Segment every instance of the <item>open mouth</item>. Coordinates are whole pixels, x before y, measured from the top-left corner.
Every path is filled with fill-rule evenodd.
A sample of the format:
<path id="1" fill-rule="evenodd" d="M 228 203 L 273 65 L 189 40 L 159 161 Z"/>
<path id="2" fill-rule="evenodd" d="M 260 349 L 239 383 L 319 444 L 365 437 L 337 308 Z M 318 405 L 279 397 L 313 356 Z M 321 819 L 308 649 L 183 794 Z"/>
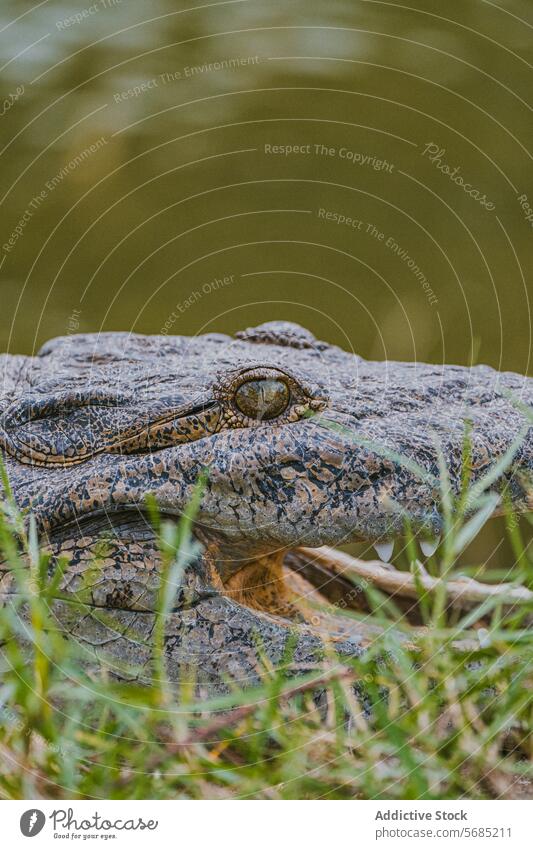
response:
<path id="1" fill-rule="evenodd" d="M 188 601 L 226 594 L 248 606 L 290 619 L 302 609 L 295 597 L 316 602 L 370 614 L 371 610 L 364 588 L 369 586 L 390 597 L 412 624 L 422 624 L 418 600 L 422 589 L 431 596 L 442 582 L 436 567 L 444 554 L 446 541 L 399 537 L 396 541 L 395 559 L 399 568 L 391 564 L 394 543 L 373 545 L 379 558 L 371 557 L 371 543 L 357 543 L 360 555 L 326 546 L 311 548 L 301 546 L 262 557 L 247 564 L 245 559 L 235 562 L 235 568 L 222 570 L 215 588 L 204 573 Z M 96 557 L 96 575 L 103 561 L 108 567 L 113 562 L 111 585 L 104 597 L 100 591 L 98 606 L 114 607 L 135 600 L 135 608 L 142 602 L 143 609 L 154 609 L 156 584 L 152 581 L 150 594 L 146 596 L 146 575 L 153 569 L 152 579 L 156 578 L 156 542 L 152 526 L 144 508 L 118 508 L 101 511 L 57 527 L 50 533 L 49 541 L 55 548 L 68 556 L 74 549 L 82 549 L 82 559 L 87 557 L 84 548 Z M 469 561 L 476 564 L 475 570 L 470 567 L 468 558 L 456 562 L 446 581 L 446 596 L 450 605 L 465 611 L 494 598 L 507 605 L 532 603 L 533 593 L 512 579 L 513 574 L 490 576 L 490 557 L 476 556 Z M 503 540 L 503 519 L 491 519 L 487 524 L 481 546 L 488 543 L 493 555 Z M 305 579 L 305 585 L 299 586 L 286 578 L 289 573 Z M 287 588 L 294 601 L 287 603 Z M 500 537 L 499 545 L 493 546 L 495 537 Z M 111 546 L 112 556 L 105 549 Z M 174 521 L 178 516 L 168 514 Z"/>

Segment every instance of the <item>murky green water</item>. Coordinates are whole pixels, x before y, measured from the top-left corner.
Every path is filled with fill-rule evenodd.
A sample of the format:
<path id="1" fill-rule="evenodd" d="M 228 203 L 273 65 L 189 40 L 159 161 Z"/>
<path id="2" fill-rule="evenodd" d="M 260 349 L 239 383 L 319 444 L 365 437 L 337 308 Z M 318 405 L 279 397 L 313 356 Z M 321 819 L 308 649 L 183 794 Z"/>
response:
<path id="1" fill-rule="evenodd" d="M 533 231 L 517 198 L 525 193 L 533 206 L 529 61 L 533 58 L 530 2 L 412 3 L 304 0 L 287 4 L 249 0 L 213 4 L 158 2 L 3 2 L 0 40 L 3 96 L 22 94 L 1 115 L 2 349 L 29 352 L 50 336 L 80 330 L 113 329 L 194 334 L 210 328 L 225 331 L 282 316 L 305 323 L 326 339 L 351 345 L 365 356 L 487 362 L 498 367 L 527 370 L 530 350 L 528 289 Z"/>
<path id="2" fill-rule="evenodd" d="M 305 323 L 320 337 L 351 347 L 366 357 L 485 362 L 500 368 L 528 371 L 531 344 L 529 299 L 532 229 L 527 203 L 533 205 L 530 98 L 533 22 L 529 0 L 395 3 L 378 0 L 304 0 L 284 3 L 261 0 L 179 4 L 164 0 L 84 0 L 77 2 L 2 0 L 0 30 L 3 106 L 0 111 L 2 350 L 30 353 L 51 336 L 79 331 L 125 329 L 148 333 L 196 334 L 207 330 L 230 331 L 278 317 Z"/>

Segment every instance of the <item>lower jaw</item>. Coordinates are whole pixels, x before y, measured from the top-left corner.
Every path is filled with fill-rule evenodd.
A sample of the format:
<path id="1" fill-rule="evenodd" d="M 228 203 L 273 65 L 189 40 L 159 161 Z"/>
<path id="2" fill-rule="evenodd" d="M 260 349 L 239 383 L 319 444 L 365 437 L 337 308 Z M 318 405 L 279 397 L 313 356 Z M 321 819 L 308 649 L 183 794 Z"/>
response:
<path id="1" fill-rule="evenodd" d="M 55 557 L 64 556 L 68 562 L 63 590 L 71 596 L 73 601 L 89 608 L 152 614 L 157 610 L 160 580 L 161 562 L 154 532 L 146 517 L 139 510 L 87 516 L 78 522 L 56 529 L 47 544 Z M 279 551 L 275 554 L 251 558 L 219 559 L 216 545 L 206 544 L 203 559 L 192 564 L 186 575 L 188 598 L 184 601 L 176 597 L 176 605 L 185 609 L 200 600 L 215 596 L 223 596 L 248 609 L 264 613 L 286 623 L 309 625 L 324 636 L 349 636 L 352 626 L 347 618 L 335 613 L 336 596 L 346 592 L 351 586 L 347 580 L 337 579 L 332 575 L 320 586 L 317 579 L 294 567 L 295 562 L 291 551 Z"/>
<path id="2" fill-rule="evenodd" d="M 315 590 L 320 593 L 320 601 L 344 605 L 346 596 L 353 587 L 353 582 L 331 570 L 325 575 L 318 566 L 303 565 L 297 549 L 280 549 L 276 552 L 260 555 L 247 553 L 244 545 L 241 554 L 232 553 L 231 546 L 221 548 L 215 540 L 206 540 L 206 559 L 211 565 L 209 576 L 203 575 L 200 590 L 210 594 L 224 594 L 247 606 L 284 616 L 299 618 L 307 618 L 301 603 L 289 598 L 294 592 L 294 574 L 307 581 L 308 587 L 298 590 L 296 594 L 312 596 Z M 153 577 L 144 599 L 145 609 L 155 609 L 159 568 L 159 558 L 154 532 L 147 517 L 141 509 L 124 509 L 82 517 L 78 521 L 54 530 L 48 541 L 53 552 L 88 565 L 91 557 L 99 557 L 110 571 L 114 562 L 117 584 L 126 585 L 127 579 L 120 579 L 120 569 L 128 576 L 137 571 L 142 583 Z M 406 549 L 406 538 L 396 537 L 393 556 L 391 541 L 359 543 L 347 548 L 358 559 L 376 561 L 373 549 L 377 548 L 378 561 L 386 565 L 395 557 L 402 556 L 402 549 Z M 423 566 L 435 549 L 436 540 L 420 532 L 416 545 L 415 555 Z M 496 519 L 500 540 L 489 552 L 488 557 L 473 558 L 472 562 L 484 565 L 504 538 L 503 519 Z M 134 597 L 135 591 L 127 591 L 124 597 L 124 586 L 118 586 L 114 597 L 120 600 Z M 367 609 L 363 593 L 349 606 L 359 610 Z M 112 549 L 107 555 L 98 550 L 103 536 Z M 493 518 L 483 531 L 484 538 L 495 525 Z M 412 560 L 413 550 L 406 552 Z M 479 543 L 482 549 L 484 543 L 480 538 Z"/>

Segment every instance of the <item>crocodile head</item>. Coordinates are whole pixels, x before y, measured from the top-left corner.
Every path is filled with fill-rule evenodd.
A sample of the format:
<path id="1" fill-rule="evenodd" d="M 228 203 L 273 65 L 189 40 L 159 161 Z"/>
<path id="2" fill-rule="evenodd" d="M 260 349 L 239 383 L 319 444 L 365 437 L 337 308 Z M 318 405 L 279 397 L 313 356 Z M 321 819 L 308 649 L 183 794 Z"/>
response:
<path id="1" fill-rule="evenodd" d="M 480 479 L 511 449 L 512 457 L 500 479 L 519 510 L 528 506 L 528 477 L 533 465 L 531 433 L 519 442 L 527 427 L 521 405 L 533 402 L 533 383 L 526 378 L 480 366 L 471 368 L 392 362 L 371 362 L 315 339 L 309 331 L 287 322 L 271 322 L 230 337 L 216 333 L 192 338 L 107 333 L 63 337 L 47 343 L 36 358 L 6 357 L 1 439 L 14 494 L 20 506 L 33 512 L 43 533 L 75 559 L 106 529 L 112 533 L 113 554 L 106 560 L 148 572 L 146 498 L 151 493 L 163 514 L 178 517 L 191 499 L 201 470 L 208 470 L 194 531 L 210 554 L 210 572 L 201 579 L 222 594 L 249 563 L 277 564 L 280 553 L 301 546 L 337 545 L 357 540 L 385 543 L 402 533 L 407 519 L 423 536 L 438 536 L 442 526 L 439 454 L 445 462 L 453 490 L 460 491 L 466 428 L 469 433 L 471 482 Z M 119 587 L 110 598 L 133 599 Z"/>

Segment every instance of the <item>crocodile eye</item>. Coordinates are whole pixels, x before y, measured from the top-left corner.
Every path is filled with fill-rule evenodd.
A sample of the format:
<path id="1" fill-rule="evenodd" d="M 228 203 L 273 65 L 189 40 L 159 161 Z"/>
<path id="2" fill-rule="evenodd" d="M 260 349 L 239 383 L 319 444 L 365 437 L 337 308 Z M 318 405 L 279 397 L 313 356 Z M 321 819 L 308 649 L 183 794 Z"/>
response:
<path id="1" fill-rule="evenodd" d="M 237 390 L 234 397 L 236 405 L 241 413 L 250 418 L 261 420 L 269 420 L 275 418 L 285 411 L 289 403 L 290 397 L 289 389 L 286 383 L 280 380 L 272 379 L 255 379 L 243 383 Z"/>

